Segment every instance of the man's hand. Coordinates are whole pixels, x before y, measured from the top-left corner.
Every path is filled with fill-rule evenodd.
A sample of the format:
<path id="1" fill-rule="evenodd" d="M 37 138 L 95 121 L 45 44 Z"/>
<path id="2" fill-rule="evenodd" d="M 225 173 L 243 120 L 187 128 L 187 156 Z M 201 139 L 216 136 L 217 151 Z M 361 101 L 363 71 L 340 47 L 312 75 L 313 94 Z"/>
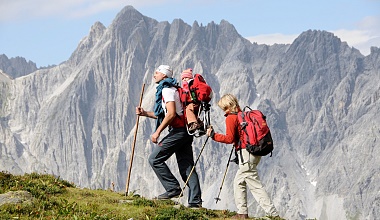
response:
<path id="1" fill-rule="evenodd" d="M 160 135 L 160 133 L 156 131 L 156 132 L 152 134 L 151 139 L 152 142 L 156 144 L 158 143 L 158 139 Z"/>
<path id="2" fill-rule="evenodd" d="M 145 114 L 145 112 L 143 108 L 141 107 L 136 107 L 136 114 L 140 116 L 144 116 Z"/>

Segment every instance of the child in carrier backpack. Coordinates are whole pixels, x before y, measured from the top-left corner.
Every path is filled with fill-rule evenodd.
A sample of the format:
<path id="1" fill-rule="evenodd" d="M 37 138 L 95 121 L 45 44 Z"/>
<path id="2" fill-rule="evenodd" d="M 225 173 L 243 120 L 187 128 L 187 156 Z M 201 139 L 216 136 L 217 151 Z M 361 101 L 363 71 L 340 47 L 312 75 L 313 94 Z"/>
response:
<path id="1" fill-rule="evenodd" d="M 200 127 L 200 125 L 197 120 L 197 111 L 196 111 L 198 107 L 196 103 L 194 103 L 191 97 L 190 90 L 190 85 L 193 78 L 192 68 L 188 68 L 182 72 L 181 76 L 182 84 L 183 91 L 189 94 L 189 98 L 187 103 L 186 104 L 186 114 L 188 129 L 189 132 L 192 133 L 196 131 L 196 129 Z"/>

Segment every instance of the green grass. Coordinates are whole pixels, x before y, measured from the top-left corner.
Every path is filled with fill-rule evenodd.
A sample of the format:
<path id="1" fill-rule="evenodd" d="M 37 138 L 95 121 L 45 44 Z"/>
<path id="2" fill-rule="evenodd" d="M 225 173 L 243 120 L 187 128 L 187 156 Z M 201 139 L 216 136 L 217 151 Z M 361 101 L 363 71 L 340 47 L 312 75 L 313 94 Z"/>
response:
<path id="1" fill-rule="evenodd" d="M 184 207 L 174 208 L 175 203 L 170 200 L 150 200 L 131 193 L 126 197 L 123 193 L 119 193 L 106 190 L 98 190 L 82 189 L 78 188 L 73 184 L 51 175 L 33 173 L 20 176 L 10 174 L 6 172 L 0 172 L 0 194 L 12 191 L 24 190 L 30 192 L 35 199 L 30 202 L 17 204 L 7 204 L 0 206 L 0 219 L 95 219 L 99 220 L 114 219 L 152 220 L 197 219 L 227 219 L 237 213 L 226 210 L 217 210 L 201 209 L 195 210 Z"/>

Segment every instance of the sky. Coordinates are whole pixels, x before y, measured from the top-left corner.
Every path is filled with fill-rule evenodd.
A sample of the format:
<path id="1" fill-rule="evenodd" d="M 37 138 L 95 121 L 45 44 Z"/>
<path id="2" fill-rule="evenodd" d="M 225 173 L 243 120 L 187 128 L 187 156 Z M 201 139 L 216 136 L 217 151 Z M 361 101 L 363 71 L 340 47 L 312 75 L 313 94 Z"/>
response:
<path id="1" fill-rule="evenodd" d="M 270 45 L 284 43 L 289 44 L 304 31 L 311 30 L 324 30 L 332 33 L 350 46 L 360 50 L 363 55 L 369 55 L 371 46 L 380 47 L 380 0 L 224 0 L 71 0 L 0 0 L 0 54 L 4 54 L 9 58 L 20 56 L 35 63 L 39 67 L 58 64 L 67 60 L 78 45 L 81 39 L 87 36 L 92 25 L 98 21 L 108 27 L 116 16 L 125 6 L 130 5 L 144 15 L 159 21 L 172 21 L 179 18 L 191 25 L 196 21 L 200 24 L 206 25 L 212 21 L 219 24 L 221 20 L 226 20 L 234 26 L 239 34 L 253 42 Z"/>

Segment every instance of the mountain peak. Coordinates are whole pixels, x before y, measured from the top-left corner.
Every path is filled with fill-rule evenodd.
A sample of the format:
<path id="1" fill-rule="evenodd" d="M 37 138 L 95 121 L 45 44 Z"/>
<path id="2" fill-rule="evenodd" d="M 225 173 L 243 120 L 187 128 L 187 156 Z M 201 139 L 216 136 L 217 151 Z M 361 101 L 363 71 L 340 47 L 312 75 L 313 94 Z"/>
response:
<path id="1" fill-rule="evenodd" d="M 89 35 L 88 36 L 83 38 L 78 45 L 77 49 L 74 51 L 69 59 L 75 63 L 78 63 L 83 57 L 81 56 L 85 56 L 101 38 L 105 32 L 106 28 L 101 22 L 95 22 L 90 29 Z"/>
<path id="2" fill-rule="evenodd" d="M 26 59 L 22 57 L 19 57 L 9 58 L 4 54 L 0 54 L 0 69 L 1 69 L 6 73 L 13 78 L 15 78 L 26 75 L 35 71 L 38 69 L 35 63 L 31 61 L 26 61 Z"/>
<path id="3" fill-rule="evenodd" d="M 331 41 L 331 40 L 340 42 L 340 39 L 337 37 L 332 33 L 326 31 L 316 30 L 308 30 L 298 35 L 300 36 L 296 38 L 295 43 L 297 40 L 306 42 L 325 41 Z"/>
<path id="4" fill-rule="evenodd" d="M 90 30 L 89 37 L 93 38 L 97 38 L 103 35 L 103 34 L 106 29 L 106 27 L 100 22 L 95 22 L 93 26 L 92 26 Z"/>
<path id="5" fill-rule="evenodd" d="M 113 22 L 114 23 L 125 23 L 125 21 L 131 20 L 135 18 L 139 19 L 143 17 L 143 15 L 132 6 L 129 5 L 129 6 L 124 7 L 117 15 Z"/>
<path id="6" fill-rule="evenodd" d="M 326 31 L 316 30 L 309 30 L 300 34 L 294 41 L 289 48 L 287 52 L 289 54 L 299 55 L 313 53 L 320 57 L 326 58 L 325 55 L 328 54 L 335 54 L 342 50 L 349 48 L 346 42 L 342 43 L 342 41 L 332 33 Z"/>

